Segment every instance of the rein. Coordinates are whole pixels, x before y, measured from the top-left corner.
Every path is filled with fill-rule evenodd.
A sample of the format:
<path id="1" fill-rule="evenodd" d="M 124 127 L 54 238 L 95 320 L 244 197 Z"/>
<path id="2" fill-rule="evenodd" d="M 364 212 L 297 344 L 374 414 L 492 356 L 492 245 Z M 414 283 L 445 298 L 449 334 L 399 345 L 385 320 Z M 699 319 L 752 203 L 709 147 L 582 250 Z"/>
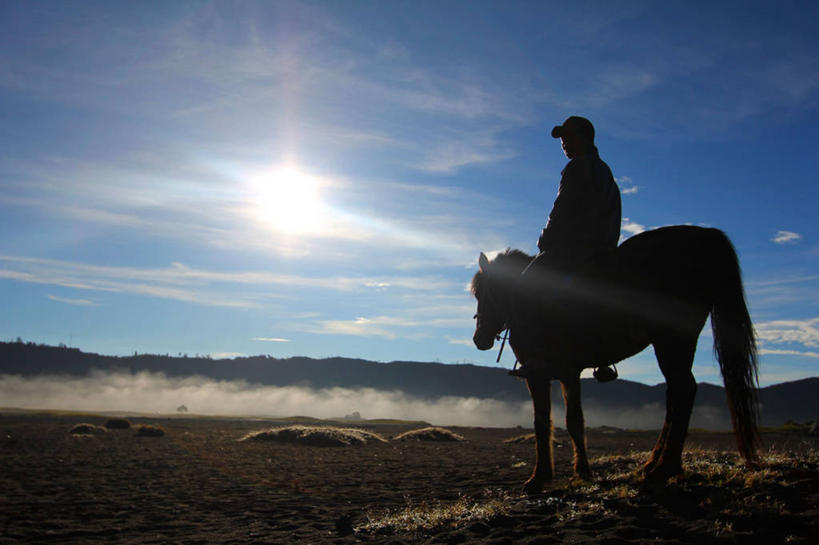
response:
<path id="1" fill-rule="evenodd" d="M 502 343 L 495 363 L 499 363 L 503 352 L 508 335 L 509 331 L 508 327 L 504 327 L 503 334 Z M 500 333 L 496 336 L 496 340 L 501 340 L 501 336 Z"/>

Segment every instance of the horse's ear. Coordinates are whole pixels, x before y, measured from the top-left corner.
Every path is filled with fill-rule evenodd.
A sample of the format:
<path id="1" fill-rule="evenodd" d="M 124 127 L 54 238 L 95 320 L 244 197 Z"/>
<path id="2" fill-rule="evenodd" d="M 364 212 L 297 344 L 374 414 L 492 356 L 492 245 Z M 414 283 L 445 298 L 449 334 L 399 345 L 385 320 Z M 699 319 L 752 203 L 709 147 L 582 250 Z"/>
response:
<path id="1" fill-rule="evenodd" d="M 480 272 L 484 272 L 488 270 L 489 264 L 488 258 L 486 256 L 483 252 L 481 252 L 479 258 L 479 268 Z"/>

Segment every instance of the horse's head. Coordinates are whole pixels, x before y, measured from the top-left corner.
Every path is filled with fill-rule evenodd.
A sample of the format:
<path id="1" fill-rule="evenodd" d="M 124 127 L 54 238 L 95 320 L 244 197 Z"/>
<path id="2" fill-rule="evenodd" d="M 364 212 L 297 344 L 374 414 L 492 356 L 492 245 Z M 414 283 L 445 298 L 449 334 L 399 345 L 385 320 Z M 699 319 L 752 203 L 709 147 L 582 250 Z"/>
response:
<path id="1" fill-rule="evenodd" d="M 485 350 L 492 348 L 495 340 L 509 324 L 513 293 L 518 285 L 521 273 L 533 257 L 517 250 L 506 250 L 490 262 L 482 252 L 479 258 L 479 270 L 472 279 L 471 291 L 477 300 L 476 329 L 473 337 L 473 341 L 478 349 Z"/>
<path id="2" fill-rule="evenodd" d="M 477 311 L 475 315 L 476 323 L 476 329 L 472 339 L 478 350 L 487 350 L 492 348 L 497 337 L 505 327 L 506 317 L 498 297 L 497 275 L 493 276 L 490 263 L 483 251 L 479 257 L 479 270 L 473 278 L 471 285 L 471 291 L 477 300 Z"/>

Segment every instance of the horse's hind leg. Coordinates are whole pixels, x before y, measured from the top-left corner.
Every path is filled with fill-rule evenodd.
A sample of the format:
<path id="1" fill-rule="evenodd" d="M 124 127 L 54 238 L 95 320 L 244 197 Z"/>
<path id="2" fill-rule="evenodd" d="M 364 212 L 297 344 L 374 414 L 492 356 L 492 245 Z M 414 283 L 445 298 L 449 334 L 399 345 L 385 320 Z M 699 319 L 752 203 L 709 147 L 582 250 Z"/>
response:
<path id="1" fill-rule="evenodd" d="M 585 439 L 584 421 L 581 403 L 580 388 L 580 378 L 578 376 L 572 379 L 562 379 L 561 383 L 566 412 L 566 425 L 573 444 L 574 456 L 574 475 L 584 479 L 590 479 L 590 472 Z"/>
<path id="2" fill-rule="evenodd" d="M 536 441 L 536 464 L 532 475 L 524 484 L 524 491 L 528 494 L 540 493 L 544 484 L 552 480 L 553 474 L 552 426 L 550 393 L 551 385 L 549 379 L 535 378 L 527 378 L 526 382 L 533 402 L 534 416 L 534 425 Z"/>
<path id="3" fill-rule="evenodd" d="M 678 338 L 671 341 L 655 343 L 655 352 L 662 372 L 667 381 L 667 413 L 665 426 L 651 459 L 655 462 L 648 468 L 647 477 L 653 480 L 663 481 L 672 476 L 682 473 L 682 450 L 687 433 L 697 387 L 694 377 L 691 371 L 696 347 L 696 336 L 693 340 L 689 338 Z M 660 450 L 657 458 L 656 449 Z"/>

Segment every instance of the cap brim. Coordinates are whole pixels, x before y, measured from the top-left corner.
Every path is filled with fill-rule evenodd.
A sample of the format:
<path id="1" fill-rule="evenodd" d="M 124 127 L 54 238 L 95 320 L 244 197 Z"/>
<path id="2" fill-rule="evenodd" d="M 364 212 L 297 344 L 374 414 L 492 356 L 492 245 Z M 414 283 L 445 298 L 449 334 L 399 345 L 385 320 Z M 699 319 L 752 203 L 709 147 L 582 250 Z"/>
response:
<path id="1" fill-rule="evenodd" d="M 561 126 L 555 126 L 552 130 L 550 135 L 554 138 L 559 138 L 562 136 L 563 132 L 563 127 Z"/>

